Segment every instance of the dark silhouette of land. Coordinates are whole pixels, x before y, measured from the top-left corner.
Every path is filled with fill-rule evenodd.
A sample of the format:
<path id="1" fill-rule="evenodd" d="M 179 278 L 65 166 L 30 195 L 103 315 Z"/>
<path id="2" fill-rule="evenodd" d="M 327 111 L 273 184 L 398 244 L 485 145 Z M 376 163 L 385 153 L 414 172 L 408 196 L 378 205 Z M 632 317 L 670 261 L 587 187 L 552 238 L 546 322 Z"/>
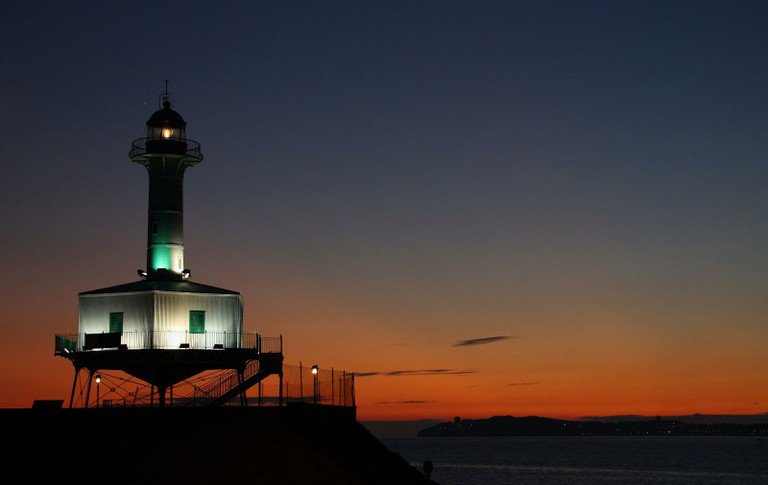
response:
<path id="1" fill-rule="evenodd" d="M 245 408 L 241 407 L 205 408 L 6 409 L 0 411 L 1 443 L 5 477 L 18 477 L 25 483 L 254 483 L 258 482 L 279 483 L 429 483 L 422 473 L 376 440 L 355 418 L 354 409 L 328 406 L 290 405 L 286 407 Z"/>
<path id="2" fill-rule="evenodd" d="M 563 420 L 531 416 L 525 417 L 496 416 L 486 419 L 465 419 L 455 418 L 453 422 L 444 422 L 419 431 L 418 437 L 497 436 L 635 436 L 665 436 L 669 435 L 682 436 L 768 436 L 768 419 L 761 423 L 746 424 L 726 423 L 689 423 L 681 421 L 657 418 L 640 420 L 611 422 L 582 420 L 576 421 Z"/>
<path id="3" fill-rule="evenodd" d="M 749 414 L 745 415 L 729 414 L 696 414 L 682 415 L 660 416 L 663 420 L 682 421 L 687 423 L 704 424 L 747 424 L 764 423 L 768 422 L 768 413 L 762 414 Z M 609 422 L 638 421 L 644 421 L 652 419 L 656 419 L 656 416 L 632 415 L 612 415 L 608 416 L 585 416 L 578 420 Z"/>
<path id="4" fill-rule="evenodd" d="M 407 438 L 412 438 L 416 437 L 418 432 L 425 428 L 439 424 L 442 421 L 438 420 L 423 419 L 425 420 L 395 421 L 361 421 L 361 424 L 376 437 L 380 439 Z"/>

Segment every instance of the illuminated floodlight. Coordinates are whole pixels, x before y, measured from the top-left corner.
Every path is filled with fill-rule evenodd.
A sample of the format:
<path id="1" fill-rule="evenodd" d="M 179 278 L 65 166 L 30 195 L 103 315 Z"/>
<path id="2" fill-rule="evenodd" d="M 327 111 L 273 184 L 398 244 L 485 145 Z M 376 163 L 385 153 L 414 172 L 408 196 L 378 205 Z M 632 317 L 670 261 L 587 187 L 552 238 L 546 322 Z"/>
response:
<path id="1" fill-rule="evenodd" d="M 95 378 L 96 383 L 99 384 L 101 381 L 101 376 L 99 375 L 98 374 Z"/>
<path id="2" fill-rule="evenodd" d="M 316 364 L 312 366 L 311 370 L 312 374 L 318 374 L 318 367 Z"/>

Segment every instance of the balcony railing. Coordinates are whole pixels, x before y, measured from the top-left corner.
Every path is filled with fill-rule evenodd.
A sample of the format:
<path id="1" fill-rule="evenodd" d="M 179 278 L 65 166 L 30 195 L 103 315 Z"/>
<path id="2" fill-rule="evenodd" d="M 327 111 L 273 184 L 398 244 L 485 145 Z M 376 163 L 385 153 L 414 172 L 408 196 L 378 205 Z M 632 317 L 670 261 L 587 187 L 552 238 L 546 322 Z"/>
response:
<path id="1" fill-rule="evenodd" d="M 133 141 L 129 156 L 131 158 L 153 153 L 170 153 L 184 155 L 188 157 L 196 159 L 199 161 L 203 159 L 200 143 L 191 139 L 151 137 L 153 138 L 141 138 Z"/>
<path id="2" fill-rule="evenodd" d="M 75 352 L 120 349 L 210 349 L 214 350 L 233 349 L 254 349 L 261 353 L 282 353 L 282 337 L 263 337 L 257 333 L 210 332 L 198 333 L 192 333 L 185 331 L 135 331 L 131 332 L 93 333 L 75 333 L 55 334 L 55 354 L 60 355 Z"/>

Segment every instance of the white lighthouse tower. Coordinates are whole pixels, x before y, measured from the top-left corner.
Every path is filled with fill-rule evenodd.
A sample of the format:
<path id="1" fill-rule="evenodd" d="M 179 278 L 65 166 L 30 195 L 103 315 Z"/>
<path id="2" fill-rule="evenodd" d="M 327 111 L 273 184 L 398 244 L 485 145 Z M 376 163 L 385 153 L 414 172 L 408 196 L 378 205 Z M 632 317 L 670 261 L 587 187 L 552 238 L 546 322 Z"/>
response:
<path id="1" fill-rule="evenodd" d="M 79 293 L 79 322 L 77 334 L 56 335 L 56 354 L 70 359 L 76 368 L 70 407 L 80 370 L 88 371 L 88 384 L 96 371 L 106 369 L 122 370 L 157 387 L 160 407 L 165 404 L 165 392 L 168 387 L 195 374 L 212 369 L 234 369 L 238 374 L 239 389 L 222 389 L 221 395 L 209 402 L 220 404 L 270 374 L 282 374 L 282 344 L 265 349 L 260 334 L 243 334 L 243 303 L 239 292 L 192 282 L 184 258 L 183 223 L 183 181 L 186 170 L 203 161 L 200 144 L 186 137 L 186 122 L 173 108 L 167 88 L 160 109 L 153 113 L 147 122 L 146 137 L 134 141 L 129 155 L 132 161 L 145 166 L 149 177 L 147 268 L 139 271 L 140 281 Z"/>

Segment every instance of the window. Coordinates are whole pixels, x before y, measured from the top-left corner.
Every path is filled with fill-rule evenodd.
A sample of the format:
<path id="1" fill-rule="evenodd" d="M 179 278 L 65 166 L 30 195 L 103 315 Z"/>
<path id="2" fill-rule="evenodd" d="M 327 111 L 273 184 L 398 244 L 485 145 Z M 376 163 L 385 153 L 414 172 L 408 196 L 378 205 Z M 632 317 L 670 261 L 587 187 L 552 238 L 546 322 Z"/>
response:
<path id="1" fill-rule="evenodd" d="M 193 334 L 198 334 L 205 333 L 205 311 L 191 310 L 189 317 L 189 332 Z"/>
<path id="2" fill-rule="evenodd" d="M 111 312 L 109 319 L 109 333 L 123 333 L 123 328 L 124 312 Z"/>

